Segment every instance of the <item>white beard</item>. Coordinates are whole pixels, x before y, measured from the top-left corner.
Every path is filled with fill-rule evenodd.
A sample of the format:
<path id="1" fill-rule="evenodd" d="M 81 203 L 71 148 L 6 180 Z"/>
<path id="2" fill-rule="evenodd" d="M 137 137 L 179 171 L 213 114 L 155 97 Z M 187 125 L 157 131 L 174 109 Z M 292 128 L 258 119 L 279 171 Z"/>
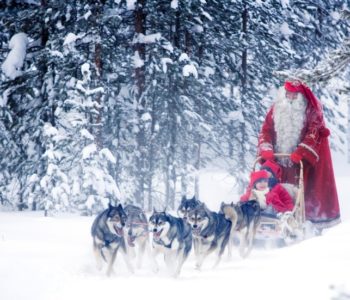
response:
<path id="1" fill-rule="evenodd" d="M 307 105 L 306 101 L 301 93 L 298 93 L 297 99 L 291 100 L 285 97 L 285 91 L 284 87 L 279 89 L 276 101 L 274 107 L 273 115 L 274 123 L 274 127 L 276 134 L 276 139 L 275 152 L 280 153 L 292 153 L 300 142 L 300 136 L 301 132 L 304 127 L 305 119 L 305 112 Z M 289 159 L 282 159 L 281 162 L 284 165 L 289 162 Z"/>

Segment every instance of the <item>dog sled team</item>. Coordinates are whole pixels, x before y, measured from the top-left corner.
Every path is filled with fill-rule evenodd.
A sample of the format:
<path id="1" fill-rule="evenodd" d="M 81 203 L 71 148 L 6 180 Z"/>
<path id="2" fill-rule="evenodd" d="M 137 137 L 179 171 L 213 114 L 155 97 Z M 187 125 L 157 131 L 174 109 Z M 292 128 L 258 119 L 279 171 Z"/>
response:
<path id="1" fill-rule="evenodd" d="M 259 135 L 257 152 L 258 156 L 255 162 L 248 187 L 237 203 L 226 204 L 222 203 L 219 212 L 210 211 L 205 204 L 194 198 L 190 199 L 183 198 L 175 216 L 165 211 L 160 212 L 154 211 L 148 219 L 141 209 L 132 205 L 111 206 L 96 217 L 92 227 L 93 247 L 99 269 L 105 261 L 107 265 L 107 274 L 111 275 L 118 251 L 122 254 L 130 271 L 133 272 L 132 257 L 137 257 L 139 267 L 146 251 L 151 255 L 152 267 L 156 272 L 158 268 L 156 257 L 160 254 L 164 256 L 164 261 L 174 276 L 178 276 L 191 251 L 193 251 L 196 259 L 195 268 L 200 269 L 207 256 L 215 251 L 217 265 L 226 249 L 230 257 L 234 244 L 238 243 L 239 255 L 244 258 L 250 254 L 255 241 L 278 239 L 287 244 L 304 239 L 312 228 L 311 235 L 317 235 L 324 229 L 340 223 L 340 212 L 328 139 L 330 132 L 325 126 L 321 105 L 308 87 L 302 81 L 286 81 L 283 87 L 279 89 L 276 101 L 268 112 Z M 260 163 L 260 170 L 255 170 L 257 163 Z"/>
<path id="2" fill-rule="evenodd" d="M 144 211 L 139 207 L 129 204 L 123 207 L 120 203 L 117 207 L 110 205 L 107 209 L 98 215 L 93 223 L 91 231 L 93 239 L 93 247 L 98 269 L 102 268 L 104 262 L 107 263 L 107 275 L 111 275 L 116 257 L 119 251 L 123 257 L 130 272 L 134 272 L 131 261 L 136 257 L 137 261 L 137 267 L 141 267 L 143 258 L 146 252 L 151 259 L 151 265 L 154 272 L 158 272 L 157 258 L 159 254 L 163 255 L 165 263 L 175 277 L 180 274 L 182 266 L 193 249 L 195 257 L 195 268 L 200 270 L 207 256 L 214 252 L 216 256 L 215 266 L 218 265 L 226 248 L 229 257 L 232 257 L 232 251 L 234 244 L 238 242 L 239 255 L 243 258 L 247 257 L 252 250 L 257 231 L 264 217 L 271 218 L 273 222 L 282 223 L 293 218 L 294 203 L 291 195 L 297 193 L 289 187 L 290 191 L 279 183 L 277 177 L 280 171 L 278 165 L 269 161 L 262 165 L 261 170 L 252 172 L 250 182 L 246 192 L 236 204 L 228 204 L 222 203 L 219 212 L 213 212 L 203 203 L 195 198 L 189 199 L 183 197 L 177 211 L 177 217 L 165 211 L 158 212 L 154 210 L 148 219 Z"/>
<path id="3" fill-rule="evenodd" d="M 192 250 L 195 256 L 195 268 L 200 270 L 207 256 L 216 252 L 216 261 L 214 266 L 218 265 L 226 248 L 229 257 L 232 257 L 232 250 L 235 244 L 239 243 L 239 253 L 242 258 L 246 258 L 252 250 L 254 241 L 263 218 L 269 218 L 278 225 L 285 223 L 290 226 L 297 222 L 293 214 L 294 203 L 291 192 L 285 187 L 280 184 L 277 177 L 280 171 L 277 164 L 269 161 L 263 164 L 261 170 L 252 172 L 250 183 L 246 192 L 236 204 L 228 204 L 222 203 L 219 212 L 213 212 L 202 202 L 195 198 L 189 199 L 183 197 L 177 211 L 177 217 L 165 211 L 158 212 L 154 209 L 148 219 L 145 213 L 141 208 L 129 204 L 123 207 L 120 203 L 117 207 L 111 205 L 97 216 L 92 226 L 93 247 L 99 269 L 102 269 L 103 262 L 107 262 L 107 276 L 112 273 L 115 260 L 119 251 L 122 255 L 130 272 L 134 272 L 131 259 L 137 257 L 137 267 L 141 267 L 143 258 L 146 252 L 151 259 L 151 265 L 154 272 L 158 271 L 157 257 L 161 254 L 164 258 L 165 263 L 175 277 L 179 275 L 182 267 Z M 296 237 L 295 230 L 290 229 L 291 237 Z M 294 223 L 289 221 L 293 219 Z"/>
<path id="4" fill-rule="evenodd" d="M 240 206 L 239 212 L 235 206 L 222 204 L 220 213 L 210 211 L 205 204 L 194 198 L 190 199 L 183 198 L 178 209 L 178 217 L 164 211 L 153 211 L 147 221 L 146 214 L 140 208 L 130 204 L 123 207 L 120 203 L 118 206 L 109 205 L 109 207 L 97 216 L 92 225 L 91 232 L 93 239 L 93 247 L 98 269 L 102 269 L 104 263 L 107 263 L 107 275 L 111 275 L 113 271 L 113 265 L 119 252 L 123 257 L 130 272 L 134 272 L 132 261 L 135 256 L 137 260 L 137 267 L 141 267 L 143 257 L 147 254 L 151 259 L 151 266 L 154 272 L 158 271 L 157 257 L 161 254 L 164 258 L 165 264 L 175 277 L 179 276 L 182 266 L 193 249 L 196 259 L 195 268 L 200 270 L 205 259 L 211 252 L 216 252 L 216 259 L 215 266 L 218 265 L 225 250 L 229 245 L 229 254 L 231 254 L 235 227 L 240 223 L 238 232 L 242 230 L 244 239 L 252 241 L 251 237 L 259 221 L 259 206 L 253 204 L 249 201 Z M 245 206 L 248 214 L 243 213 Z"/>

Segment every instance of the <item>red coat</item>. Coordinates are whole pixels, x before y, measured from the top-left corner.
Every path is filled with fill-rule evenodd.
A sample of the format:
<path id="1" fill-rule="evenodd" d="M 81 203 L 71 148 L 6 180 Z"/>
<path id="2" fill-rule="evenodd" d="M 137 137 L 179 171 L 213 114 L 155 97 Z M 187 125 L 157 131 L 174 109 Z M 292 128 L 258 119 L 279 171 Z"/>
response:
<path id="1" fill-rule="evenodd" d="M 329 131 L 324 125 L 322 111 L 317 109 L 309 103 L 306 110 L 306 119 L 305 124 L 300 136 L 302 141 L 296 147 L 295 151 L 302 156 L 304 165 L 305 211 L 306 209 L 306 219 L 311 221 L 319 228 L 329 227 L 340 222 L 340 213 L 337 193 L 333 169 L 331 156 L 328 139 Z M 274 127 L 273 112 L 273 106 L 268 113 L 264 122 L 259 136 L 258 149 L 258 155 L 261 156 L 261 151 L 266 150 L 266 146 L 274 150 L 276 141 L 276 135 Z M 289 167 L 282 166 L 282 182 L 297 184 L 297 178 L 299 174 L 299 165 L 294 164 Z"/>
<path id="2" fill-rule="evenodd" d="M 277 212 L 281 212 L 292 211 L 294 206 L 294 203 L 292 198 L 285 188 L 280 184 L 276 184 L 266 195 L 266 205 L 271 205 Z M 245 194 L 241 196 L 240 200 L 244 202 L 250 200 L 251 189 L 249 186 Z"/>
<path id="3" fill-rule="evenodd" d="M 277 212 L 281 212 L 292 211 L 294 206 L 294 202 L 292 198 L 285 188 L 280 184 L 276 184 L 270 191 L 266 196 L 266 204 L 269 205 L 273 206 L 273 207 Z"/>

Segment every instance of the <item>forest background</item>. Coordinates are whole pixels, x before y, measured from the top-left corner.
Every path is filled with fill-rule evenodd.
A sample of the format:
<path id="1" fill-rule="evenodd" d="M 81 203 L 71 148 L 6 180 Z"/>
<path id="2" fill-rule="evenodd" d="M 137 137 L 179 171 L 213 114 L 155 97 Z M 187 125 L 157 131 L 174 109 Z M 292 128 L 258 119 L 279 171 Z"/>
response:
<path id="1" fill-rule="evenodd" d="M 234 177 L 238 190 L 244 187 L 246 175 L 256 154 L 257 136 L 266 111 L 273 101 L 273 96 L 286 77 L 304 79 L 323 103 L 325 116 L 332 133 L 331 144 L 334 152 L 349 154 L 349 117 L 346 111 L 350 105 L 348 80 L 349 42 L 348 1 L 238 0 L 227 1 L 181 0 L 164 1 L 138 0 L 63 1 L 39 0 L 7 0 L 0 3 L 0 140 L 0 203 L 11 209 L 42 210 L 46 213 L 77 211 L 85 215 L 95 214 L 110 202 L 132 202 L 149 211 L 152 207 L 174 209 L 182 195 L 199 194 L 199 172 L 206 168 L 218 168 L 226 171 Z"/>

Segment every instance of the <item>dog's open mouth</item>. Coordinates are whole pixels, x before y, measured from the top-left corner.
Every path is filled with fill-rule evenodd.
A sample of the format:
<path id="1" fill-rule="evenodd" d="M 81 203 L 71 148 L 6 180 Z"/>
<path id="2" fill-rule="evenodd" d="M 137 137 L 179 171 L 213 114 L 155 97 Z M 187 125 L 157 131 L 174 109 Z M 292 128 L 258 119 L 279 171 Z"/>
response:
<path id="1" fill-rule="evenodd" d="M 127 242 L 128 240 L 128 244 L 130 247 L 134 247 L 135 246 L 135 242 L 134 244 L 136 237 L 128 235 Z"/>
<path id="2" fill-rule="evenodd" d="M 155 240 L 159 240 L 160 238 L 161 232 L 162 234 L 163 228 L 162 230 L 155 232 L 153 232 L 153 239 Z"/>
<path id="3" fill-rule="evenodd" d="M 200 235 L 202 228 L 202 226 L 199 226 L 195 228 L 192 227 L 192 231 L 193 235 L 198 236 Z"/>
<path id="4" fill-rule="evenodd" d="M 125 235 L 124 234 L 123 231 L 123 227 L 119 227 L 116 225 L 113 226 L 113 227 L 115 231 L 116 235 L 121 236 Z"/>

